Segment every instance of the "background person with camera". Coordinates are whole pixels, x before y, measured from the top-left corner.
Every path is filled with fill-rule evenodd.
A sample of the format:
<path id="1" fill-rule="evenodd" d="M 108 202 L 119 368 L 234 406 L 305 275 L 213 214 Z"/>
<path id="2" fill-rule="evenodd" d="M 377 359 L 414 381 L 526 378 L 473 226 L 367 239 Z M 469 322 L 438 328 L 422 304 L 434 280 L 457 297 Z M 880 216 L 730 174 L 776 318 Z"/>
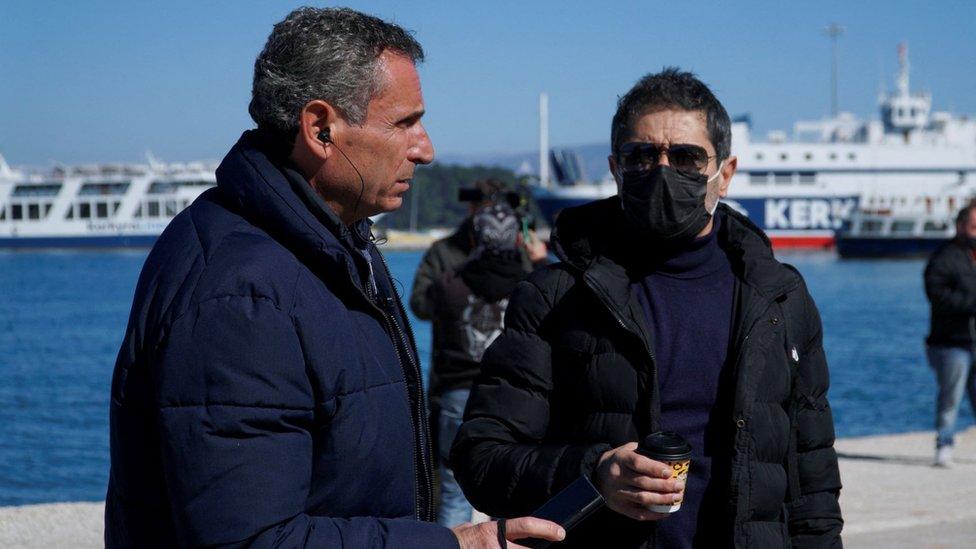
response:
<path id="1" fill-rule="evenodd" d="M 548 251 L 544 242 L 535 235 L 534 227 L 524 210 L 522 197 L 504 182 L 491 178 L 477 181 L 473 188 L 459 189 L 458 200 L 469 204 L 469 215 L 453 234 L 433 243 L 423 257 L 414 280 L 409 304 L 416 317 L 432 321 L 432 352 L 428 386 L 432 439 L 440 462 L 441 492 L 438 509 L 438 522 L 443 525 L 455 525 L 472 519 L 472 509 L 454 480 L 453 473 L 447 462 L 447 454 L 461 420 L 473 377 L 479 372 L 481 355 L 495 336 L 487 340 L 486 335 L 501 327 L 501 320 L 510 290 L 536 266 L 546 261 Z M 478 309 L 483 313 L 478 321 L 462 319 L 469 298 L 484 305 Z M 480 350 L 468 337 L 485 340 Z M 482 215 L 476 227 L 479 211 Z"/>

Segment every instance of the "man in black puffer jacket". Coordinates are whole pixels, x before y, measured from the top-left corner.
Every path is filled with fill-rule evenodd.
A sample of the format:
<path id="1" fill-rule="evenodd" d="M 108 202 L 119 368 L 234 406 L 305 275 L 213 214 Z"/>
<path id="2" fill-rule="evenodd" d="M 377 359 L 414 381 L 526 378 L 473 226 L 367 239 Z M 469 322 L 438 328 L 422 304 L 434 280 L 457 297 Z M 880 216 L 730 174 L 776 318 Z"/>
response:
<path id="1" fill-rule="evenodd" d="M 730 153 L 729 117 L 707 87 L 688 73 L 670 69 L 644 78 L 619 102 L 612 128 L 610 163 L 620 195 L 561 212 L 552 241 L 562 262 L 538 271 L 517 287 L 507 310 L 505 331 L 487 351 L 451 456 L 457 478 L 474 507 L 502 517 L 531 512 L 583 474 L 590 478 L 606 500 L 606 506 L 568 535 L 567 547 L 839 547 L 842 522 L 838 499 L 840 485 L 831 413 L 827 400 L 828 376 L 818 312 L 798 272 L 774 260 L 767 237 L 744 216 L 721 204 L 737 163 Z M 651 432 L 667 429 L 680 433 L 693 444 L 692 467 L 686 484 L 670 477 L 667 466 L 635 453 L 636 442 Z M 681 501 L 681 509 L 669 517 L 652 512 L 646 506 Z"/>

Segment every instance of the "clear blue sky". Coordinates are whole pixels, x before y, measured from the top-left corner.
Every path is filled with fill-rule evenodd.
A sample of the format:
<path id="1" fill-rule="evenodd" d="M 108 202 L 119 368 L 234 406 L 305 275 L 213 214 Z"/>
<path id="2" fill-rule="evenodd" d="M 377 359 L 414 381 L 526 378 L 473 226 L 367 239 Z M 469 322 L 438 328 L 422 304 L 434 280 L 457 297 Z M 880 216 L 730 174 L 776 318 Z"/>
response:
<path id="1" fill-rule="evenodd" d="M 976 1 L 785 2 L 651 2 L 419 1 L 346 2 L 344 4 L 394 21 L 413 31 L 428 53 L 420 72 L 428 108 L 427 127 L 439 152 L 479 154 L 533 150 L 537 142 L 537 94 L 544 90 L 550 92 L 551 142 L 558 146 L 605 142 L 616 99 L 641 75 L 670 64 L 693 70 L 709 83 L 732 114 L 751 113 L 757 131 L 789 129 L 795 119 L 817 118 L 829 112 L 830 43 L 821 30 L 834 20 L 847 29 L 840 41 L 840 107 L 862 116 L 874 116 L 880 82 L 892 87 L 898 41 L 908 41 L 912 64 L 912 86 L 933 91 L 935 107 L 976 115 Z M 273 25 L 300 3 L 260 1 L 70 2 L 0 0 L 0 152 L 13 164 L 47 165 L 51 162 L 138 161 L 148 148 L 164 160 L 219 159 L 252 122 L 247 114 L 252 64 Z"/>

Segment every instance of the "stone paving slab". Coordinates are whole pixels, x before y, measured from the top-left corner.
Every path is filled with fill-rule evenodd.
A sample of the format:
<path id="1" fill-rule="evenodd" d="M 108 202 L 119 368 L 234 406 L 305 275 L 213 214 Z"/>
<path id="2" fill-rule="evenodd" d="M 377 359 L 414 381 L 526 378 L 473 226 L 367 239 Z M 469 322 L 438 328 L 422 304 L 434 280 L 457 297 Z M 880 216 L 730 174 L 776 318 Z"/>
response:
<path id="1" fill-rule="evenodd" d="M 841 439 L 836 442 L 844 487 L 841 503 L 845 518 L 844 538 L 846 548 L 936 549 L 976 547 L 976 427 L 958 435 L 956 446 L 957 464 L 950 469 L 932 468 L 934 433 L 928 432 Z M 104 502 L 87 503 L 60 503 L 0 508 L 0 549 L 61 548 L 84 549 L 102 547 Z"/>
<path id="2" fill-rule="evenodd" d="M 976 427 L 957 436 L 955 449 L 956 465 L 948 469 L 933 467 L 934 449 L 934 432 L 928 432 L 841 439 L 835 444 L 840 460 L 843 488 L 841 503 L 845 519 L 844 538 L 846 547 L 976 547 Z"/>

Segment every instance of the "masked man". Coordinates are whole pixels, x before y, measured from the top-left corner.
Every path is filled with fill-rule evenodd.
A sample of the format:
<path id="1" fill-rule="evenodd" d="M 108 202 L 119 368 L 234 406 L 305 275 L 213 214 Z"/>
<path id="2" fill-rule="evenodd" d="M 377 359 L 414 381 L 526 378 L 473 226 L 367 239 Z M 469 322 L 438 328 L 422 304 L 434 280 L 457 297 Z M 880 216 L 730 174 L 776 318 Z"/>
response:
<path id="1" fill-rule="evenodd" d="M 643 78 L 620 100 L 612 123 L 610 167 L 617 181 L 619 195 L 561 212 L 552 241 L 562 262 L 538 271 L 516 288 L 506 314 L 505 331 L 486 352 L 452 456 L 456 475 L 472 505 L 498 517 L 530 512 L 583 474 L 591 479 L 607 504 L 567 537 L 568 546 L 603 547 L 611 535 L 613 547 L 839 547 L 842 522 L 838 501 L 840 485 L 831 413 L 827 401 L 828 376 L 818 312 L 798 272 L 774 260 L 768 238 L 745 217 L 722 204 L 738 162 L 730 153 L 730 123 L 727 113 L 708 88 L 690 73 L 669 69 Z M 657 430 L 677 431 L 693 446 L 691 468 L 686 483 L 672 478 L 669 466 L 636 453 L 637 441 Z M 653 513 L 648 506 L 683 501 L 680 510 L 669 516 Z"/>

